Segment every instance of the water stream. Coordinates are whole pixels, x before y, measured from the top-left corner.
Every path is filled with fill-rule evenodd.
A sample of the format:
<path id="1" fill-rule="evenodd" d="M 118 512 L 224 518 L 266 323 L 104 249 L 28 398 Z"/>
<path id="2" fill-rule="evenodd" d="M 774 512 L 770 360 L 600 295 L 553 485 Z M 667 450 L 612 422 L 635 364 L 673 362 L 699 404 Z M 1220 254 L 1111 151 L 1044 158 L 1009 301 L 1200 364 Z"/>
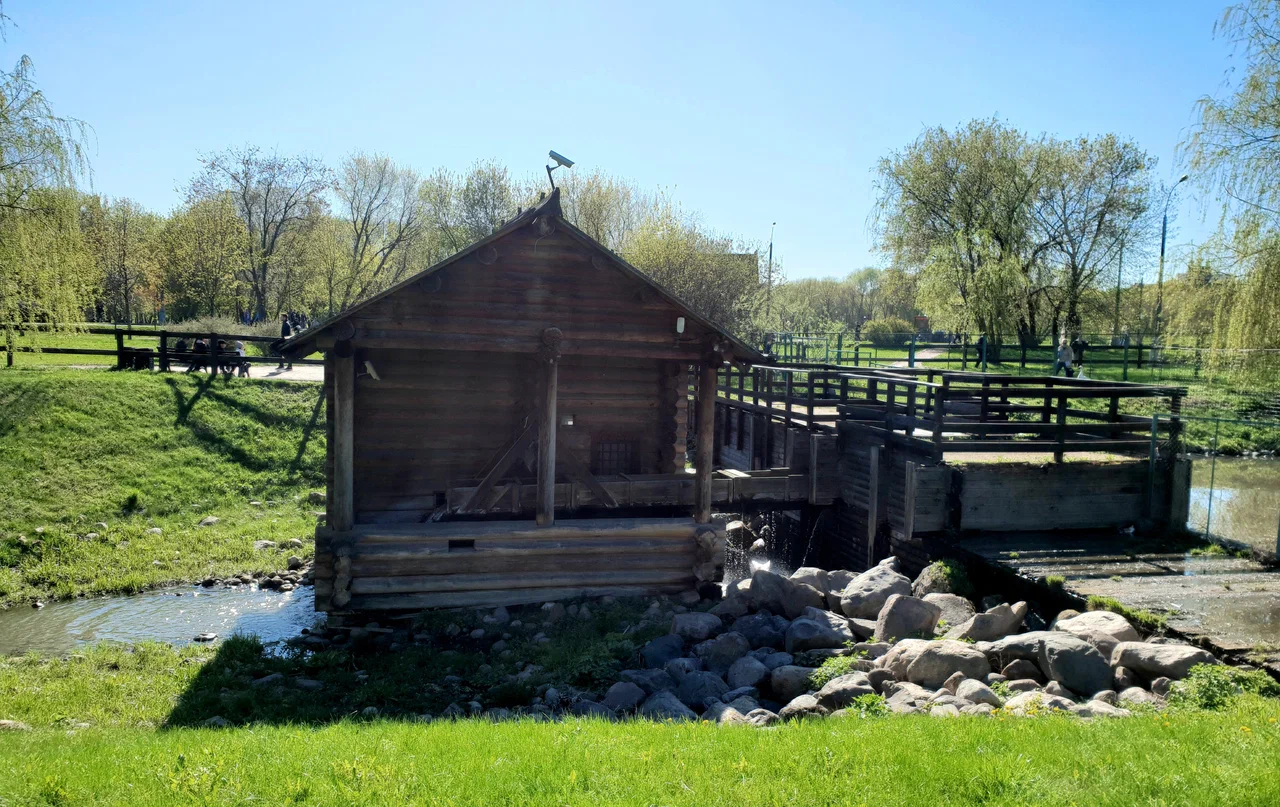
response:
<path id="1" fill-rule="evenodd" d="M 1192 467 L 1192 482 L 1188 527 L 1202 533 L 1207 530 L 1213 535 L 1248 544 L 1265 551 L 1275 553 L 1280 532 L 1280 460 L 1221 457 L 1194 457 Z"/>
<path id="2" fill-rule="evenodd" d="M 198 634 L 213 633 L 223 638 L 236 634 L 256 634 L 266 645 L 290 638 L 316 623 L 313 588 L 303 587 L 288 593 L 247 586 L 232 588 L 180 587 L 131 595 L 57 601 L 38 609 L 25 605 L 0 610 L 0 657 L 34 651 L 46 654 L 65 654 L 84 644 L 102 641 L 129 643 L 152 640 L 182 645 L 194 641 Z"/>

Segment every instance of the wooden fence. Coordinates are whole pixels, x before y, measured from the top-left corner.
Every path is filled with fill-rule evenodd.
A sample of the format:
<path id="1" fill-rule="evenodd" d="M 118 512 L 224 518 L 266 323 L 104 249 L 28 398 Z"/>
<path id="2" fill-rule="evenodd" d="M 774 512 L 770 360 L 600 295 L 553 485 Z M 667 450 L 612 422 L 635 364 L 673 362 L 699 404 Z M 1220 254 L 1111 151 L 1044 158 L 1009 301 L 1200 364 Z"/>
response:
<path id="1" fill-rule="evenodd" d="M 193 343 L 197 339 L 205 339 L 215 346 L 220 339 L 231 345 L 237 341 L 264 344 L 276 342 L 279 338 L 245 334 L 199 333 L 158 329 L 127 327 L 123 328 L 89 327 L 74 332 L 101 335 L 115 335 L 115 349 L 47 347 L 18 347 L 17 352 L 114 357 L 116 369 L 156 369 L 169 372 L 174 364 L 197 367 L 215 375 L 221 366 L 243 363 L 269 364 L 281 362 L 280 356 L 239 356 L 233 351 L 219 352 L 215 361 L 211 361 L 209 352 L 195 352 L 191 349 L 181 352 L 174 350 L 178 340 L 187 339 Z M 127 337 L 144 337 L 158 339 L 158 349 L 128 346 L 124 343 Z M 290 364 L 311 365 L 323 365 L 323 360 L 295 359 Z M 6 353 L 6 364 L 13 367 L 14 359 L 13 353 Z M 6 346 L 0 343 L 0 352 L 6 352 Z"/>

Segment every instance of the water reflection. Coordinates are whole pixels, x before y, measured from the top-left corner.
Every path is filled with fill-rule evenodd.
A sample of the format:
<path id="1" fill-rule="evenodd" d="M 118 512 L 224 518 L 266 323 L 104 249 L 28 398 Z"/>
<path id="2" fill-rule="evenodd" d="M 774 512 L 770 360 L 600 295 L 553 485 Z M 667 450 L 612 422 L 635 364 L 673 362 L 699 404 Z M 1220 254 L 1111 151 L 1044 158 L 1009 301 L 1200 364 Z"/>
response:
<path id="1" fill-rule="evenodd" d="M 101 641 L 133 643 L 150 639 L 184 645 L 202 633 L 215 633 L 224 638 L 234 634 L 256 634 L 265 644 L 293 637 L 316 622 L 313 588 L 304 587 L 288 593 L 247 587 L 205 589 L 195 588 L 168 589 L 129 596 L 119 596 L 52 602 L 41 610 L 22 605 L 0 612 L 0 655 L 11 655 L 34 651 L 49 654 L 64 654 L 85 643 Z"/>
<path id="2" fill-rule="evenodd" d="M 1275 552 L 1280 531 L 1280 460 L 1262 459 L 1197 457 L 1193 459 L 1188 528 L 1245 543 L 1270 552 Z"/>

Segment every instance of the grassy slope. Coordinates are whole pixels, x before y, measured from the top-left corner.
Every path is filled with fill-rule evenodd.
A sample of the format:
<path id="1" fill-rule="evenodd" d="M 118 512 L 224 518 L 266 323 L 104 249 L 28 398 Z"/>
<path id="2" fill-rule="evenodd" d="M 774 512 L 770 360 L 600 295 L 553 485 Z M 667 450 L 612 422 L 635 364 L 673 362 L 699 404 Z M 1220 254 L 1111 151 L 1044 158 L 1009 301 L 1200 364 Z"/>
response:
<path id="1" fill-rule="evenodd" d="M 294 498 L 321 485 L 324 443 L 323 414 L 319 385 L 89 370 L 13 370 L 0 371 L 0 485 L 6 504 L 0 511 L 0 602 L 36 597 L 132 591 L 165 583 L 197 579 L 208 574 L 277 569 L 283 565 L 282 553 L 254 553 L 253 540 L 301 538 L 309 544 L 314 525 L 312 508 Z M 208 514 L 222 519 L 213 527 L 196 526 Z M 159 536 L 146 532 L 154 526 L 163 530 Z"/>

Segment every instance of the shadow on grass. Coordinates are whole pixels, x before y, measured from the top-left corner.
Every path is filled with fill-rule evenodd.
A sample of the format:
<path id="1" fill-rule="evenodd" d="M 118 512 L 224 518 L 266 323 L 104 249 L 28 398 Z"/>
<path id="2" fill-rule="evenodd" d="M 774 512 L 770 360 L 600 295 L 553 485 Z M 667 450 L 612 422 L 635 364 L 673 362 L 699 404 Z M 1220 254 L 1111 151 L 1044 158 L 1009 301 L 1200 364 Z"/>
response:
<path id="1" fill-rule="evenodd" d="M 527 626 L 489 627 L 484 638 L 471 638 L 471 629 L 482 626 L 475 610 L 431 613 L 420 617 L 412 628 L 350 631 L 353 638 L 335 645 L 316 635 L 278 654 L 268 654 L 256 638 L 235 636 L 223 641 L 181 695 L 163 725 L 168 728 L 199 726 L 211 723 L 320 725 L 367 715 L 408 719 L 427 713 L 438 716 L 449 705 L 479 701 L 484 707 L 527 708 L 542 684 L 577 688 L 598 698 L 617 679 L 620 670 L 638 664 L 638 648 L 666 628 L 635 629 L 645 604 L 642 600 L 621 601 L 608 607 L 592 602 L 593 616 L 585 621 L 567 617 L 544 643 L 534 638 L 543 627 L 532 622 L 542 616 L 536 607 L 524 609 Z"/>
<path id="2" fill-rule="evenodd" d="M 30 381 L 11 385 L 0 394 L 0 438 L 13 431 L 35 411 L 42 408 L 51 399 L 46 390 L 40 384 Z"/>

